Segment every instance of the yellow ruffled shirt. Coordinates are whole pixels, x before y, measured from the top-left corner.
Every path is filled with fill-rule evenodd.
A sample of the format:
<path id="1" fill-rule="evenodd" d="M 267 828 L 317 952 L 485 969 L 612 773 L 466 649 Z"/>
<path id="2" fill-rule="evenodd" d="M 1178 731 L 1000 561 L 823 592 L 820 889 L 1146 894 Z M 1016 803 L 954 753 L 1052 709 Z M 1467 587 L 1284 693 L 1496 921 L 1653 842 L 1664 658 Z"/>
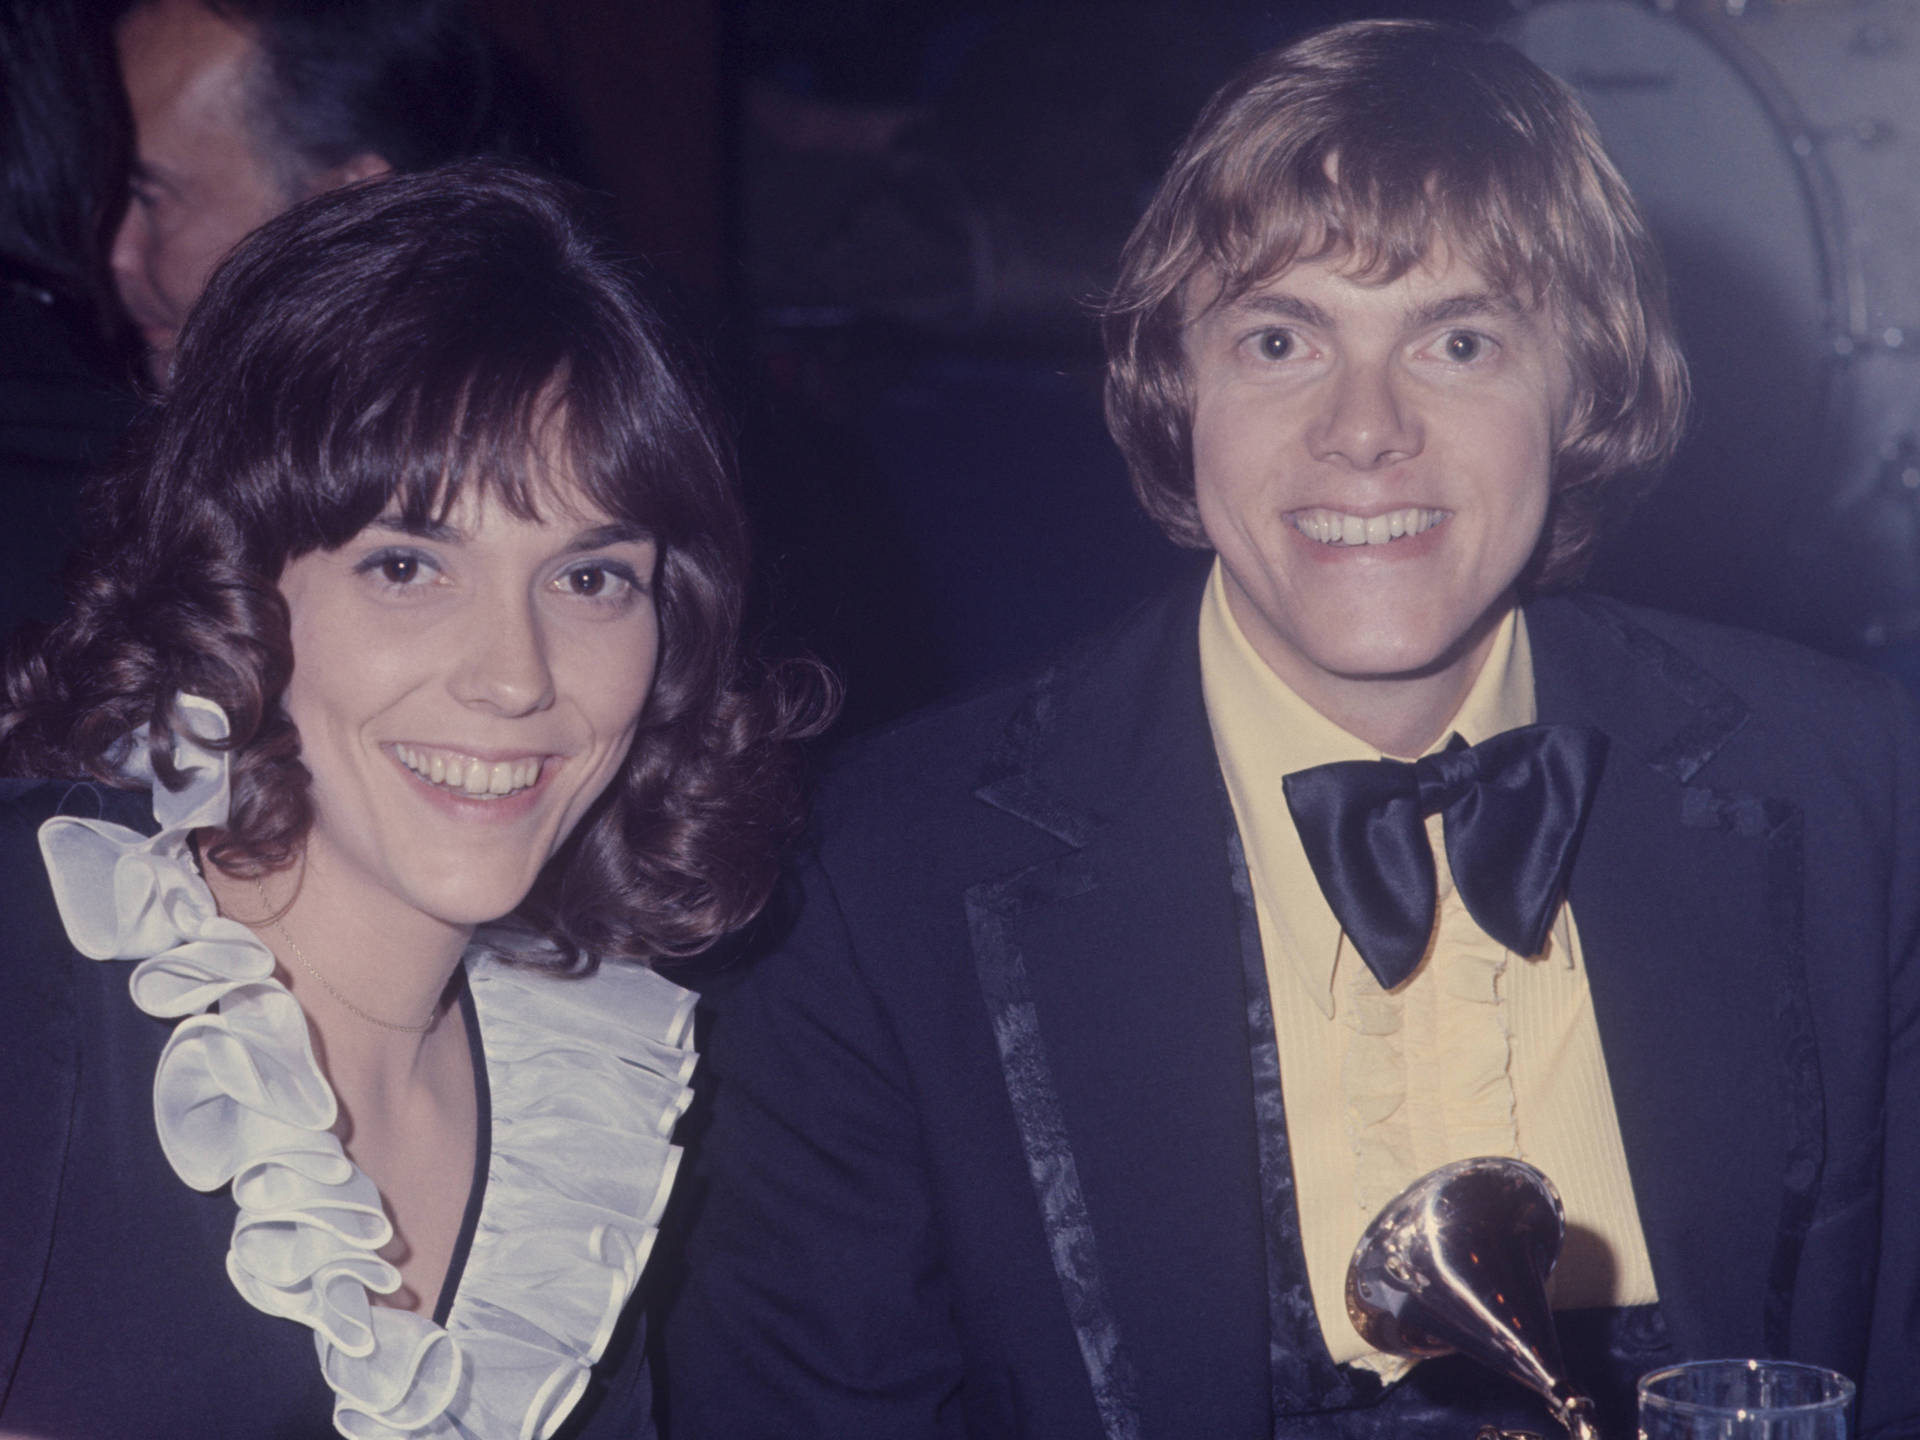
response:
<path id="1" fill-rule="evenodd" d="M 1485 934 L 1464 910 L 1450 879 L 1438 815 L 1428 821 L 1440 893 L 1435 941 L 1420 969 L 1394 992 L 1383 991 L 1349 942 L 1319 890 L 1285 802 L 1281 781 L 1287 773 L 1326 763 L 1383 757 L 1310 707 L 1266 667 L 1233 620 L 1217 561 L 1199 615 L 1205 704 L 1248 863 L 1270 990 L 1308 1276 L 1322 1332 L 1335 1362 L 1358 1362 L 1393 1380 L 1410 1366 L 1367 1347 L 1346 1317 L 1345 1268 L 1362 1231 L 1387 1201 L 1419 1176 L 1449 1161 L 1487 1154 L 1520 1157 L 1546 1172 L 1561 1192 L 1569 1228 L 1551 1289 L 1555 1308 L 1651 1303 L 1657 1293 L 1635 1205 L 1571 908 L 1563 905 L 1540 956 L 1517 957 Z M 1435 749 L 1456 731 L 1472 744 L 1535 720 L 1533 673 L 1524 616 L 1510 612 L 1469 694 Z"/>

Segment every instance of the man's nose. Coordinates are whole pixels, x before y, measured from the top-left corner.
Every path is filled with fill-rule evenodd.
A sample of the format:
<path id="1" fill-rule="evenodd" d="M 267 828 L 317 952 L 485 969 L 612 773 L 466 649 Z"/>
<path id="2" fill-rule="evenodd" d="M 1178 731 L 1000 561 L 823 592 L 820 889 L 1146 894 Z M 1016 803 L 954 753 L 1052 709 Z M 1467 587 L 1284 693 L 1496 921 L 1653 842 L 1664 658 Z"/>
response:
<path id="1" fill-rule="evenodd" d="M 1358 470 L 1372 470 L 1417 455 L 1423 442 L 1420 417 L 1404 392 L 1405 381 L 1392 360 L 1343 360 L 1328 379 L 1322 395 L 1322 406 L 1308 433 L 1308 442 L 1315 459 L 1344 464 Z"/>

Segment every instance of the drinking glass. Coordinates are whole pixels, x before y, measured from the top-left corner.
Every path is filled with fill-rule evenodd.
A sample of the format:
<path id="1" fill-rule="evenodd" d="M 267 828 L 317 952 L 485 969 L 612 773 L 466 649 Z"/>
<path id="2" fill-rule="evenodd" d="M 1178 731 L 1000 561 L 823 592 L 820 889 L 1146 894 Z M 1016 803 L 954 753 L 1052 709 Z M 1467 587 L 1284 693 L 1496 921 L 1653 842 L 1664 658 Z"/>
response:
<path id="1" fill-rule="evenodd" d="M 1644 1375 L 1638 1385 L 1639 1440 L 1848 1440 L 1855 1385 L 1838 1372 L 1794 1362 L 1765 1360 L 1717 1360 L 1686 1363 Z"/>

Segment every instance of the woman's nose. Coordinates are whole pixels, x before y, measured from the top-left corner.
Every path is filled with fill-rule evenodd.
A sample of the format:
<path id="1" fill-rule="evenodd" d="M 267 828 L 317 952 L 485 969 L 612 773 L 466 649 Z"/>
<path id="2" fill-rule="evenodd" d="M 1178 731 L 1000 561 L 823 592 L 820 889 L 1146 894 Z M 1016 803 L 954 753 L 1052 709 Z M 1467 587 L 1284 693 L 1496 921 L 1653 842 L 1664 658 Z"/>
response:
<path id="1" fill-rule="evenodd" d="M 554 684 L 547 643 L 538 613 L 530 600 L 477 606 L 462 641 L 462 653 L 453 674 L 453 689 L 458 700 L 511 716 L 537 712 L 550 706 L 554 699 Z"/>

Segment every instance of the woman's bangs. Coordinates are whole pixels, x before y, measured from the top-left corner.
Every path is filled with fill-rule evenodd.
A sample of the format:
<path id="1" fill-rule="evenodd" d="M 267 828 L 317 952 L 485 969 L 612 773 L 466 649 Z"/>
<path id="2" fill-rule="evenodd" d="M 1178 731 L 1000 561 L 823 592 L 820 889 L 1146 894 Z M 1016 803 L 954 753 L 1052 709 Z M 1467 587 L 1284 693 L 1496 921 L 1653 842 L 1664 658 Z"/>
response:
<path id="1" fill-rule="evenodd" d="M 329 546 L 344 543 L 375 518 L 390 513 L 411 529 L 440 524 L 468 500 L 496 504 L 516 519 L 541 522 L 560 512 L 589 510 L 645 526 L 650 522 L 638 503 L 648 487 L 633 484 L 633 468 L 617 439 L 594 422 L 596 408 L 576 401 L 575 365 L 563 356 L 542 367 L 523 355 L 505 366 L 486 356 L 449 384 L 416 386 L 412 393 L 396 397 L 385 415 L 350 428 L 341 458 L 348 461 L 325 489 L 337 496 Z"/>

